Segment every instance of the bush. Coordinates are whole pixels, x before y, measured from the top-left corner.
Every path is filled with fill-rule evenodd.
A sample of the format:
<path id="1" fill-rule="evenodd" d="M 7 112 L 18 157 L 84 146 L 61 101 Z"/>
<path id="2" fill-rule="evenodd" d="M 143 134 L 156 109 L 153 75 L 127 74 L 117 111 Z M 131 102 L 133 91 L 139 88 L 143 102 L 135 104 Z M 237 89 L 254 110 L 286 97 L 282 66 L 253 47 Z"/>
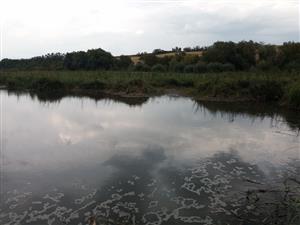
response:
<path id="1" fill-rule="evenodd" d="M 209 72 L 222 72 L 223 70 L 223 64 L 221 63 L 209 63 L 207 66 L 208 73 Z"/>
<path id="2" fill-rule="evenodd" d="M 272 64 L 270 62 L 263 60 L 261 61 L 257 64 L 257 68 L 260 70 L 265 71 L 270 70 L 272 68 Z"/>
<path id="3" fill-rule="evenodd" d="M 289 63 L 285 66 L 285 70 L 286 69 L 291 72 L 294 71 L 300 71 L 300 61 L 293 61 Z"/>
<path id="4" fill-rule="evenodd" d="M 176 61 L 177 60 L 171 60 L 170 65 L 170 70 L 176 72 L 183 72 L 184 70 L 184 63 Z"/>
<path id="5" fill-rule="evenodd" d="M 86 82 L 80 85 L 80 87 L 84 89 L 99 90 L 103 89 L 107 86 L 106 85 L 104 82 L 98 81 L 92 81 L 90 82 Z"/>
<path id="6" fill-rule="evenodd" d="M 130 57 L 128 56 L 121 55 L 120 57 L 115 60 L 115 62 L 117 69 L 128 69 L 133 63 Z"/>
<path id="7" fill-rule="evenodd" d="M 155 65 L 151 68 L 152 73 L 153 72 L 165 72 L 166 71 L 166 67 L 160 64 L 157 64 Z"/>
<path id="8" fill-rule="evenodd" d="M 194 82 L 191 80 L 180 80 L 172 78 L 168 79 L 166 79 L 163 81 L 163 85 L 166 86 L 182 87 L 192 87 L 194 86 Z"/>
<path id="9" fill-rule="evenodd" d="M 289 91 L 288 94 L 289 105 L 296 108 L 300 108 L 300 84 L 299 84 L 292 86 Z"/>
<path id="10" fill-rule="evenodd" d="M 234 65 L 229 63 L 224 63 L 226 64 L 220 63 L 209 63 L 207 66 L 208 73 L 209 72 L 221 72 L 234 71 L 235 69 Z"/>
<path id="11" fill-rule="evenodd" d="M 206 64 L 202 62 L 198 62 L 198 63 L 194 65 L 194 72 L 197 73 L 203 73 L 207 72 L 207 66 Z"/>
<path id="12" fill-rule="evenodd" d="M 140 63 L 137 63 L 134 67 L 134 71 L 137 71 L 146 72 L 150 71 L 150 67 L 148 65 L 138 62 Z"/>
<path id="13" fill-rule="evenodd" d="M 184 72 L 186 73 L 190 73 L 194 72 L 194 65 L 188 65 L 184 67 Z"/>
<path id="14" fill-rule="evenodd" d="M 47 92 L 52 91 L 56 91 L 65 89 L 65 88 L 64 84 L 60 81 L 56 80 L 51 80 L 46 78 L 42 78 L 37 80 L 32 83 L 30 89 Z"/>
<path id="15" fill-rule="evenodd" d="M 225 63 L 224 65 L 223 63 L 222 70 L 223 71 L 225 72 L 226 71 L 234 71 L 235 70 L 235 66 L 233 64 L 229 63 Z"/>
<path id="16" fill-rule="evenodd" d="M 284 92 L 282 85 L 280 82 L 276 81 L 262 80 L 264 81 L 254 81 L 253 80 L 252 85 L 250 88 L 250 95 L 255 99 L 261 101 L 268 102 L 277 101 L 283 96 Z"/>

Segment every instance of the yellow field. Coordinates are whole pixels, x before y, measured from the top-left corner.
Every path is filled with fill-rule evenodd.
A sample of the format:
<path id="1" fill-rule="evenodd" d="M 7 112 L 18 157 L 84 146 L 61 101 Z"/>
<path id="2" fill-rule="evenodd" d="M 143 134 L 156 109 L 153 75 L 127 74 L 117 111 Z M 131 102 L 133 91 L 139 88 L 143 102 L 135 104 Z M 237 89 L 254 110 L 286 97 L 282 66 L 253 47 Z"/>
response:
<path id="1" fill-rule="evenodd" d="M 155 55 L 158 57 L 161 58 L 169 56 L 175 56 L 175 52 L 170 52 L 168 53 L 164 53 Z M 200 51 L 194 51 L 190 52 L 185 52 L 186 55 L 195 55 L 202 56 L 202 53 L 204 52 Z M 140 56 L 134 55 L 136 56 L 130 56 L 132 61 L 133 61 L 134 64 L 138 64 L 136 63 L 140 62 Z"/>

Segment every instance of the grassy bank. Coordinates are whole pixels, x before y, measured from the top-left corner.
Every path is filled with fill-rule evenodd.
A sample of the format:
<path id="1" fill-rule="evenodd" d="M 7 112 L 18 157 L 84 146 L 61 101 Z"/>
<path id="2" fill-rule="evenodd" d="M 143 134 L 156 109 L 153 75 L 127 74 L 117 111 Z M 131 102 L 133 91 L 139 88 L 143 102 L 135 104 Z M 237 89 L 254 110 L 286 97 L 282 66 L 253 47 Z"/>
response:
<path id="1" fill-rule="evenodd" d="M 24 90 L 47 93 L 52 92 L 59 92 L 82 93 L 86 92 L 101 93 L 107 93 L 125 96 L 147 96 L 158 95 L 168 93 L 177 93 L 193 97 L 197 99 L 219 101 L 252 101 L 268 103 L 275 103 L 297 109 L 300 109 L 300 73 L 296 72 L 291 73 L 285 72 L 236 72 L 212 74 L 213 73 L 200 74 L 153 73 L 131 72 L 112 72 L 90 71 L 27 71 L 23 72 L 3 71 L 0 74 L 0 85 L 12 90 Z"/>

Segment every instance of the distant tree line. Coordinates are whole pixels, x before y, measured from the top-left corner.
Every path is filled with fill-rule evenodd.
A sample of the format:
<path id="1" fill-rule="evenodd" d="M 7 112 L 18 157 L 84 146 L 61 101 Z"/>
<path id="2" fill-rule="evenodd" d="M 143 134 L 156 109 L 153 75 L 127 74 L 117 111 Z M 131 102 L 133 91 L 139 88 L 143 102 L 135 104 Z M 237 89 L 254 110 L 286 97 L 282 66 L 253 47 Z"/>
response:
<path id="1" fill-rule="evenodd" d="M 44 56 L 35 57 L 28 59 L 3 59 L 0 63 L 0 69 L 5 69 L 28 70 L 109 70 L 113 69 L 117 70 L 126 70 L 132 63 L 131 59 L 127 56 L 113 57 L 111 53 L 105 51 L 99 48 L 100 49 L 93 49 L 86 51 L 81 51 L 73 52 L 65 54 L 58 53 L 48 54 Z"/>
<path id="2" fill-rule="evenodd" d="M 167 71 L 193 73 L 233 71 L 264 70 L 295 70 L 300 71 L 300 43 L 296 42 L 288 42 L 281 45 L 271 45 L 249 41 L 243 41 L 238 43 L 230 42 L 217 42 L 208 47 L 201 47 L 197 46 L 192 48 L 188 47 L 183 48 L 177 47 L 173 48 L 172 51 L 165 51 L 161 49 L 156 49 L 151 53 L 138 53 L 140 59 L 138 63 L 134 64 L 129 56 L 123 56 L 115 57 L 110 53 L 99 48 L 86 51 L 80 51 L 64 54 L 58 53 L 27 59 L 3 59 L 0 63 L 0 69 L 25 70 L 122 70 L 163 72 Z"/>

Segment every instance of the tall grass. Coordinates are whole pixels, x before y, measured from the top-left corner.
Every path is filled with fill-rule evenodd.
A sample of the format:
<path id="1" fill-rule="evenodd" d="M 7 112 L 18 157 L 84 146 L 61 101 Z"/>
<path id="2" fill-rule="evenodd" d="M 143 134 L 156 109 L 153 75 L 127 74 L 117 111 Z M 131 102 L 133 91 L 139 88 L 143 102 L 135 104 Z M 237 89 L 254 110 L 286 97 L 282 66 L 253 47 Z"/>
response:
<path id="1" fill-rule="evenodd" d="M 296 108 L 300 108 L 300 72 L 291 73 L 278 71 L 279 72 L 236 72 L 197 74 L 141 72 L 74 71 L 15 71 L 3 72 L 0 73 L 0 84 L 5 86 L 9 89 L 40 91 L 56 91 L 60 90 L 69 91 L 84 91 L 107 92 L 129 94 L 151 95 L 153 94 L 164 93 L 166 89 L 171 89 L 198 98 L 204 98 L 218 100 L 245 101 L 270 102 L 274 102 Z"/>

